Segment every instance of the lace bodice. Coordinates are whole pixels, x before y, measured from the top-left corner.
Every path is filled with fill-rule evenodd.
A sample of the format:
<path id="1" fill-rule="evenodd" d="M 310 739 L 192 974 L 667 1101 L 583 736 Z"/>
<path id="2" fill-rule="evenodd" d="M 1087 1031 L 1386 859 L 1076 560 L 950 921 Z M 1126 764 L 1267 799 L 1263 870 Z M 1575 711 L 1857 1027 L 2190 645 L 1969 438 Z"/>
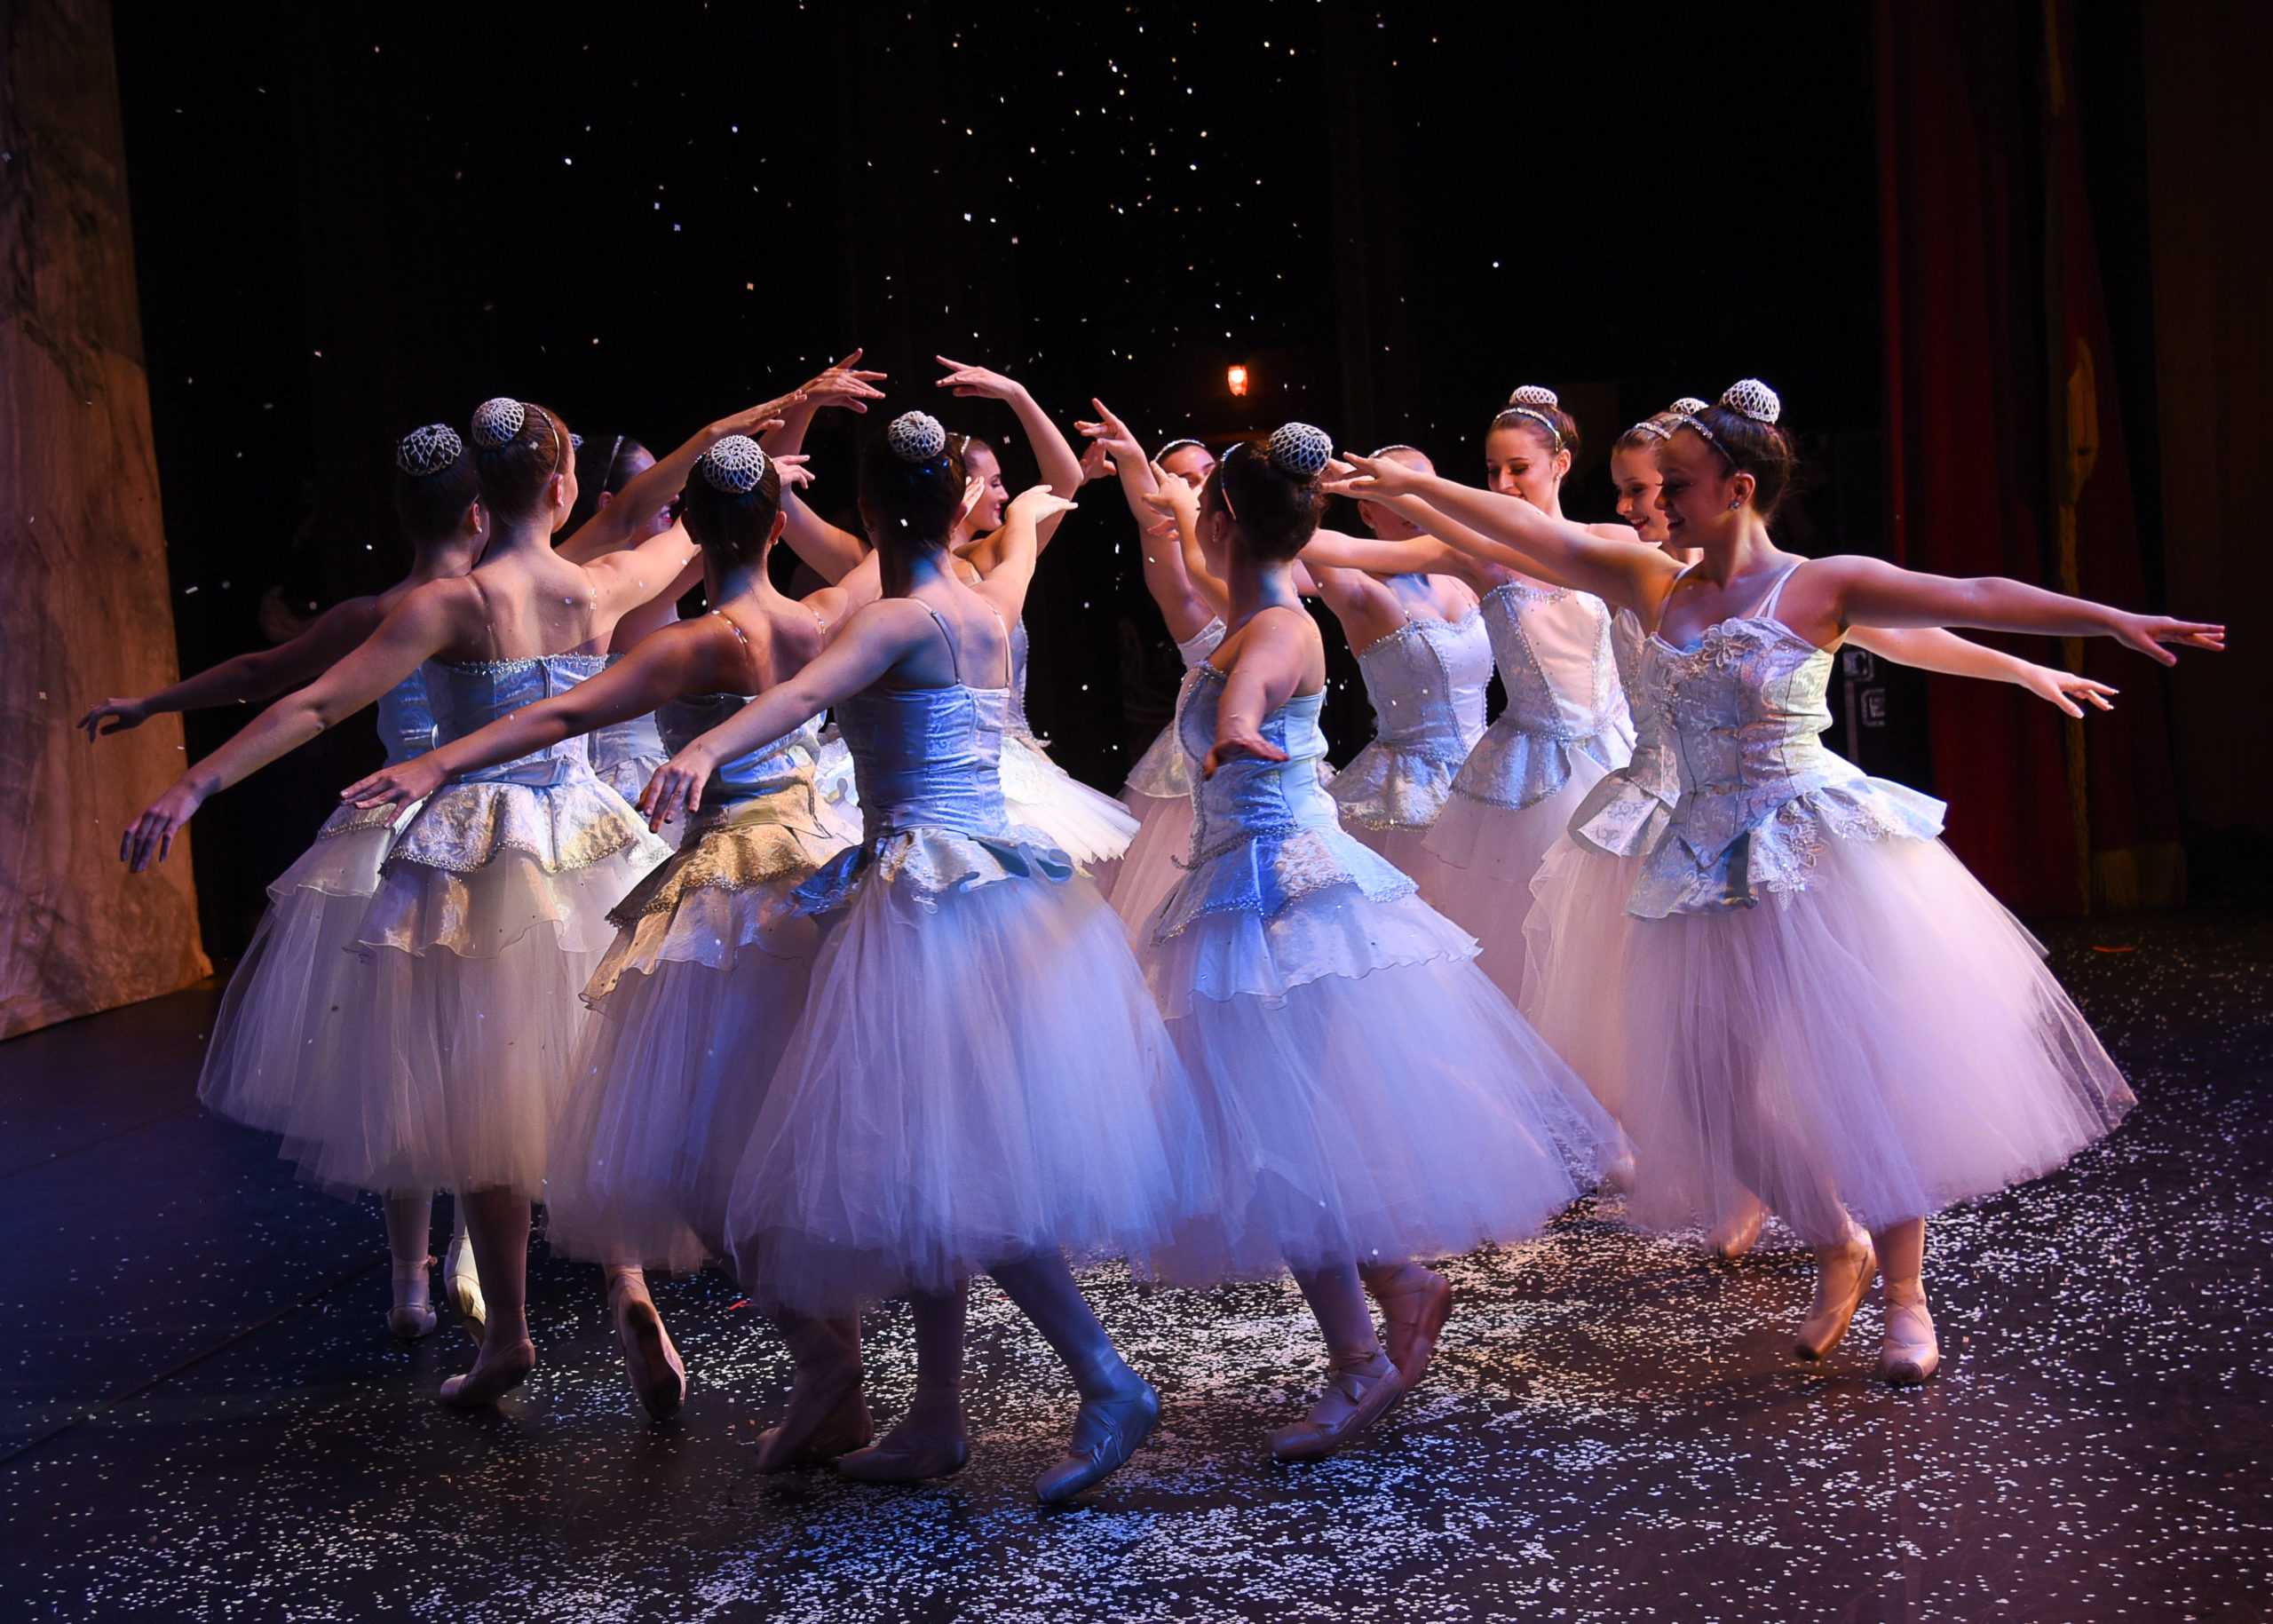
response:
<path id="1" fill-rule="evenodd" d="M 422 666 L 381 696 L 376 702 L 376 723 L 379 738 L 386 751 L 386 764 L 392 767 L 432 749 L 437 741 L 435 719 L 427 698 L 426 666 Z"/>
<path id="2" fill-rule="evenodd" d="M 1456 622 L 1416 619 L 1369 645 L 1357 658 L 1374 717 L 1376 741 L 1453 764 L 1462 761 L 1484 731 L 1487 686 L 1494 664 L 1490 633 L 1480 612 Z"/>
<path id="3" fill-rule="evenodd" d="M 644 763 L 651 764 L 670 753 L 662 743 L 655 716 L 652 713 L 598 727 L 589 735 L 590 757 L 595 770 L 603 772 L 620 764 Z M 607 654 L 605 664 L 612 666 L 624 657 L 619 653 Z"/>
<path id="4" fill-rule="evenodd" d="M 1155 798 L 1188 797 L 1192 782 L 1188 764 L 1171 719 L 1129 773 L 1126 783 L 1130 792 Z M 1176 644 L 1187 676 L 1211 655 L 1227 633 L 1222 619 L 1214 617 L 1197 634 Z"/>
<path id="5" fill-rule="evenodd" d="M 446 742 L 465 736 L 495 719 L 562 693 L 604 669 L 606 655 L 557 654 L 527 659 L 461 663 L 433 661 L 426 666 L 428 693 L 434 710 L 437 740 Z M 478 768 L 459 776 L 459 782 L 511 782 L 539 788 L 591 774 L 587 739 L 574 736 L 508 763 Z"/>
<path id="6" fill-rule="evenodd" d="M 852 757 L 857 789 L 871 846 L 902 830 L 934 828 L 976 836 L 1002 835 L 1007 827 L 1000 786 L 1000 757 L 1011 691 L 957 685 L 906 690 L 875 685 L 836 706 L 836 718 Z"/>
<path id="7" fill-rule="evenodd" d="M 1003 731 L 1032 740 L 1034 736 L 1027 715 L 1026 703 L 1028 675 L 1030 643 L 1027 630 L 1022 614 L 1010 628 L 1010 680 Z"/>
<path id="8" fill-rule="evenodd" d="M 780 792 L 812 778 L 821 719 L 816 716 L 786 736 L 719 764 L 701 793 L 706 807 Z M 653 715 L 663 754 L 675 755 L 693 741 L 733 717 L 750 701 L 748 697 L 729 693 L 685 696 L 665 703 Z"/>
<path id="9" fill-rule="evenodd" d="M 1576 741 L 1626 726 L 1626 706 L 1614 659 L 1607 606 L 1592 595 L 1511 580 L 1491 590 L 1481 599 L 1481 609 L 1509 704 L 1501 722 L 1538 737 Z"/>

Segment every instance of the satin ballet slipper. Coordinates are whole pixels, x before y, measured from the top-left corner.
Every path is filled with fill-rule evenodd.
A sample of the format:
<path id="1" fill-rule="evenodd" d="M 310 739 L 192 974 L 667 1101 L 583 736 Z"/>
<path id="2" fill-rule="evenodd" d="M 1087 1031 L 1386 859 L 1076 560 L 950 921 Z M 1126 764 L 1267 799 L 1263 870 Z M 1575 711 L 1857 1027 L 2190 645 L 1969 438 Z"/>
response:
<path id="1" fill-rule="evenodd" d="M 1407 1391 L 1418 1386 L 1427 1369 L 1453 1304 L 1453 1292 L 1446 1278 L 1415 1263 L 1398 1267 L 1364 1271 L 1364 1284 L 1382 1311 L 1385 1330 L 1383 1351 L 1398 1369 Z"/>
<path id="2" fill-rule="evenodd" d="M 1106 1397 L 1084 1399 L 1079 1407 L 1068 1453 L 1036 1477 L 1034 1490 L 1043 1504 L 1060 1504 L 1096 1485 L 1124 1463 L 1156 1429 L 1161 1410 L 1156 1391 L 1140 1377 L 1135 1377 L 1135 1387 Z"/>
<path id="3" fill-rule="evenodd" d="M 838 1475 L 856 1480 L 876 1483 L 911 1483 L 953 1476 L 969 1462 L 969 1447 L 958 1395 L 940 1395 L 927 1400 L 919 1388 L 917 1398 L 899 1424 L 870 1446 L 843 1454 L 834 1462 Z"/>
<path id="4" fill-rule="evenodd" d="M 477 1345 L 483 1340 L 487 1327 L 486 1303 L 481 1291 L 471 1242 L 463 1226 L 456 1228 L 447 1248 L 443 1264 L 445 1290 L 464 1331 Z"/>
<path id="5" fill-rule="evenodd" d="M 1725 1260 L 1733 1261 L 1748 1254 L 1755 1246 L 1762 1230 L 1766 1214 L 1765 1205 L 1747 1192 L 1740 1208 L 1735 1212 L 1724 1217 L 1715 1226 L 1709 1240 L 1710 1248 L 1715 1255 Z"/>
<path id="6" fill-rule="evenodd" d="M 782 1327 L 796 1360 L 790 1398 L 780 1421 L 759 1437 L 756 1465 L 761 1472 L 776 1472 L 806 1465 L 823 1464 L 868 1445 L 874 1438 L 873 1423 L 862 1391 L 862 1362 L 820 1321 L 802 1321 Z"/>
<path id="7" fill-rule="evenodd" d="M 1301 1422 L 1274 1430 L 1268 1436 L 1271 1453 L 1281 1462 L 1315 1462 L 1341 1450 L 1381 1418 L 1406 1392 L 1406 1384 L 1396 1365 L 1383 1353 L 1377 1351 L 1359 1360 L 1337 1360 L 1330 1366 L 1327 1388 Z"/>
<path id="8" fill-rule="evenodd" d="M 1876 1273 L 1876 1252 L 1868 1232 L 1855 1228 L 1844 1246 L 1817 1249 L 1818 1273 L 1814 1301 L 1797 1334 L 1794 1357 L 1807 1362 L 1825 1359 L 1842 1340 Z"/>
<path id="9" fill-rule="evenodd" d="M 626 1277 L 618 1276 L 611 1286 L 613 1315 L 629 1382 L 646 1414 L 654 1421 L 665 1421 L 675 1415 L 685 1401 L 686 1383 L 684 1364 L 644 1285 L 633 1288 Z"/>
<path id="10" fill-rule="evenodd" d="M 1921 1288 L 1913 1294 L 1887 1293 L 1886 1326 L 1879 1367 L 1880 1378 L 1896 1387 L 1923 1386 L 1938 1370 L 1941 1356 L 1935 1327 Z"/>
<path id="11" fill-rule="evenodd" d="M 535 1367 L 535 1351 L 533 1343 L 524 1336 L 513 1344 L 493 1347 L 487 1340 L 472 1370 L 443 1382 L 439 1397 L 443 1405 L 460 1408 L 479 1408 L 491 1406 L 524 1382 Z"/>
<path id="12" fill-rule="evenodd" d="M 391 1267 L 392 1303 L 387 1316 L 388 1330 L 400 1341 L 416 1341 L 432 1333 L 438 1319 L 429 1300 L 428 1258 L 411 1265 L 394 1264 Z"/>

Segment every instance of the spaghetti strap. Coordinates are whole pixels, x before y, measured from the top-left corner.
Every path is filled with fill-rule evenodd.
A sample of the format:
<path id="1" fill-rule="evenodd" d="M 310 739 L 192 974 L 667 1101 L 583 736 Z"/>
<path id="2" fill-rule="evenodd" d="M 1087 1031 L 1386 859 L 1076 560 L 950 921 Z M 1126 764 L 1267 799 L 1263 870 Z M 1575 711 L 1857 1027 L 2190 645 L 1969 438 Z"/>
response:
<path id="1" fill-rule="evenodd" d="M 1695 561 L 1683 566 L 1659 600 L 1655 626 L 1650 629 L 1650 635 L 1662 637 L 1664 613 L 1675 592 L 1690 574 L 1699 566 Z"/>
<path id="2" fill-rule="evenodd" d="M 981 599 L 994 615 L 1003 636 L 1005 665 L 1004 677 L 1001 686 L 1008 690 L 1014 683 L 1012 637 L 1009 625 L 1004 621 L 998 607 L 990 600 L 982 596 Z"/>
<path id="3" fill-rule="evenodd" d="M 919 598 L 915 600 L 923 607 L 933 621 L 949 651 L 954 682 L 959 685 L 966 685 L 961 673 L 959 647 L 957 641 L 943 615 L 929 603 Z"/>
<path id="4" fill-rule="evenodd" d="M 1807 560 L 1802 559 L 1794 564 L 1779 575 L 1773 583 L 1762 601 L 1747 619 L 1774 618 L 1781 594 L 1789 580 L 1793 577 Z"/>

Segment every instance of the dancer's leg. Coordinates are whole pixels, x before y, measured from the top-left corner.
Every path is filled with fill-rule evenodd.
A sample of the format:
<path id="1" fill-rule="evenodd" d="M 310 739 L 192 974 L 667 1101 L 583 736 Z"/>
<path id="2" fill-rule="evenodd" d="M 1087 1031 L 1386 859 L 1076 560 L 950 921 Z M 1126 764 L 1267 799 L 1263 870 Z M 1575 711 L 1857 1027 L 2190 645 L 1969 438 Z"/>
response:
<path id="1" fill-rule="evenodd" d="M 444 1382 L 440 1395 L 444 1403 L 471 1408 L 492 1403 L 526 1379 L 536 1357 L 526 1319 L 526 1279 L 532 1208 L 528 1199 L 507 1188 L 459 1193 L 487 1300 L 488 1317 L 479 1355 L 471 1371 Z"/>
<path id="2" fill-rule="evenodd" d="M 685 1400 L 686 1383 L 684 1365 L 649 1293 L 643 1270 L 633 1264 L 611 1264 L 607 1270 L 607 1298 L 631 1387 L 652 1420 L 662 1421 L 675 1414 Z"/>
<path id="3" fill-rule="evenodd" d="M 388 1317 L 389 1329 L 400 1339 L 416 1340 L 433 1331 L 437 1319 L 431 1306 L 428 1268 L 432 1199 L 430 1191 L 388 1192 L 383 1201 L 391 1261 L 392 1305 Z"/>
<path id="4" fill-rule="evenodd" d="M 1045 1502 L 1063 1501 L 1089 1487 L 1121 1465 L 1157 1425 L 1160 1409 L 1156 1392 L 1122 1360 L 1079 1288 L 1063 1256 L 1053 1250 L 997 1266 L 989 1271 L 1067 1366 L 1082 1397 L 1068 1453 L 1035 1479 L 1036 1495 Z"/>
<path id="5" fill-rule="evenodd" d="M 760 1471 L 778 1471 L 801 1465 L 826 1463 L 871 1443 L 874 1427 L 862 1390 L 863 1374 L 858 1317 L 821 1321 L 782 1313 L 774 1320 L 790 1348 L 794 1363 L 793 1390 L 782 1421 L 760 1435 L 756 1462 Z"/>
<path id="6" fill-rule="evenodd" d="M 1386 1328 L 1384 1351 L 1398 1367 L 1408 1389 L 1416 1386 L 1427 1369 L 1453 1303 L 1453 1288 L 1444 1276 L 1415 1261 L 1378 1265 L 1360 1271 L 1363 1283 L 1380 1308 Z"/>
<path id="7" fill-rule="evenodd" d="M 836 1462 L 841 1474 L 869 1481 L 909 1481 L 949 1475 L 968 1462 L 968 1444 L 961 1398 L 964 1356 L 965 1287 L 961 1283 L 946 1293 L 910 1295 L 917 1355 L 916 1392 L 903 1420 L 871 1446 L 843 1455 Z"/>
<path id="8" fill-rule="evenodd" d="M 1339 1449 L 1375 1422 L 1406 1390 L 1403 1376 L 1380 1347 L 1368 1304 L 1353 1262 L 1293 1271 L 1325 1337 L 1330 1359 L 1327 1389 L 1301 1422 L 1274 1430 L 1269 1438 L 1273 1454 L 1281 1461 L 1317 1460 Z"/>
<path id="9" fill-rule="evenodd" d="M 1941 1362 L 1938 1343 L 1922 1283 L 1925 1220 L 1921 1217 L 1905 1220 L 1874 1234 L 1884 1286 L 1886 1324 L 1880 1368 L 1881 1377 L 1897 1386 L 1921 1385 L 1933 1376 Z"/>
<path id="10" fill-rule="evenodd" d="M 487 1311 L 473 1256 L 463 1202 L 454 1201 L 453 1233 L 446 1249 L 442 1271 L 444 1289 L 467 1335 L 479 1344 L 486 1328 Z"/>

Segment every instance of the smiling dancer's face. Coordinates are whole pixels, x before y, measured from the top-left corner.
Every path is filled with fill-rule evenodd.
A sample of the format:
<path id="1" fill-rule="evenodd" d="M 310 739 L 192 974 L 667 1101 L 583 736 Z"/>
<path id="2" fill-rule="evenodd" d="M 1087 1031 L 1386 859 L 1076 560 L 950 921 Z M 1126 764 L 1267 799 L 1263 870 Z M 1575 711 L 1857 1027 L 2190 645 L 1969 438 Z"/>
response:
<path id="1" fill-rule="evenodd" d="M 1569 463 L 1568 452 L 1555 452 L 1546 431 L 1527 422 L 1512 426 L 1493 428 L 1487 434 L 1485 449 L 1487 487 L 1499 494 L 1517 496 L 1548 512 L 1558 511 L 1556 492 Z"/>
<path id="2" fill-rule="evenodd" d="M 967 446 L 964 455 L 967 476 L 982 481 L 984 488 L 970 520 L 969 529 L 972 535 L 983 535 L 1001 527 L 1009 496 L 998 459 L 990 448 L 974 441 Z"/>
<path id="3" fill-rule="evenodd" d="M 1616 509 L 1620 518 L 1635 527 L 1638 540 L 1662 546 L 1668 538 L 1664 516 L 1657 505 L 1660 478 L 1654 449 L 1620 447 L 1611 453 L 1611 471 L 1617 495 Z"/>
<path id="4" fill-rule="evenodd" d="M 1358 511 L 1361 519 L 1376 536 L 1390 541 L 1410 539 L 1423 534 L 1422 530 L 1391 509 L 1376 503 L 1360 500 Z M 1426 473 L 1435 473 L 1432 462 L 1423 453 L 1410 448 L 1399 448 L 1387 453 L 1387 459 Z"/>
<path id="5" fill-rule="evenodd" d="M 1660 482 L 1657 503 L 1668 533 L 1665 545 L 1678 548 L 1703 548 L 1732 526 L 1741 511 L 1730 508 L 1735 482 L 1723 459 L 1691 429 L 1678 429 L 1656 452 Z"/>

